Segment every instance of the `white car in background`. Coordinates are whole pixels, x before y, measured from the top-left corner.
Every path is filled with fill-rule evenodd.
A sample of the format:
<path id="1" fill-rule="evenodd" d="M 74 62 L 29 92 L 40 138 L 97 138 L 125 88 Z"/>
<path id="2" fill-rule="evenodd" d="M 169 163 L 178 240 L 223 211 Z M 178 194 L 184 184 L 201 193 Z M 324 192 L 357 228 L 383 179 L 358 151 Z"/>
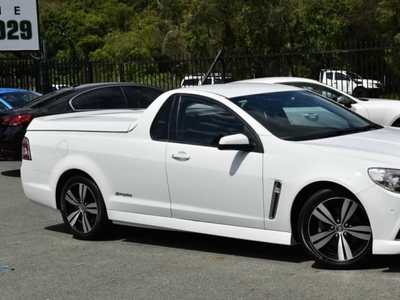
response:
<path id="1" fill-rule="evenodd" d="M 371 96 L 377 96 L 382 93 L 382 83 L 376 80 L 372 79 L 366 79 L 355 73 L 350 71 L 338 70 L 322 69 L 319 76 L 319 81 L 329 86 L 331 86 L 339 90 L 358 98 L 366 97 Z"/>
<path id="2" fill-rule="evenodd" d="M 267 77 L 263 78 L 258 78 L 239 81 L 237 82 L 256 83 L 266 83 L 281 84 L 299 87 L 315 92 L 339 103 L 349 108 L 353 111 L 364 117 L 369 119 L 374 122 L 384 126 L 389 126 L 400 127 L 400 101 L 396 100 L 363 98 L 363 99 L 356 98 L 343 92 L 312 79 L 296 77 Z"/>

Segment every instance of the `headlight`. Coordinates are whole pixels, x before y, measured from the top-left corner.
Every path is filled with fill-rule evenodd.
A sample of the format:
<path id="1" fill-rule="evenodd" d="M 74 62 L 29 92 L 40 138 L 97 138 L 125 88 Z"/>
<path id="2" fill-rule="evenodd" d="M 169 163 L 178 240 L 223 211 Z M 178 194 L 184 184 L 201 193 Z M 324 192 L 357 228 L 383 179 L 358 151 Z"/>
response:
<path id="1" fill-rule="evenodd" d="M 393 192 L 400 193 L 400 170 L 395 169 L 377 168 L 370 168 L 369 170 L 368 168 L 368 173 L 373 182 L 374 182 L 378 185 L 388 190 Z"/>

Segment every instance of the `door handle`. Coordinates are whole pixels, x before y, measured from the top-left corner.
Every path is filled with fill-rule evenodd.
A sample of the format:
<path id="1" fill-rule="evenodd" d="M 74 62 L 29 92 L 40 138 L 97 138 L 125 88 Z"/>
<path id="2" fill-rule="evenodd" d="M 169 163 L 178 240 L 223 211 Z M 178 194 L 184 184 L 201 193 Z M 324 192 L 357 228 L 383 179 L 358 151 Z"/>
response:
<path id="1" fill-rule="evenodd" d="M 181 161 L 186 161 L 190 159 L 190 156 L 186 154 L 186 152 L 181 151 L 176 154 L 172 154 L 172 156 L 171 157 L 176 160 Z"/>

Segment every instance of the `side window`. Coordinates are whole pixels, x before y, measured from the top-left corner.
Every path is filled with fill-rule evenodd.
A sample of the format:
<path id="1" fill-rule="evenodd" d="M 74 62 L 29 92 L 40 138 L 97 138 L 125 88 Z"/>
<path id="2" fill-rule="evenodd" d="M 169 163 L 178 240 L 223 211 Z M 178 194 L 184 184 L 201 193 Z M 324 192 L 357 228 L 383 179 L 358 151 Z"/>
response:
<path id="1" fill-rule="evenodd" d="M 97 109 L 107 109 L 124 108 L 128 108 L 122 91 L 120 87 L 106 87 L 89 91 L 79 95 L 73 99 L 71 103 L 72 107 L 76 110 Z"/>
<path id="2" fill-rule="evenodd" d="M 348 79 L 346 75 L 342 73 L 336 72 L 335 75 L 335 79 L 338 80 L 346 80 Z"/>
<path id="3" fill-rule="evenodd" d="M 240 133 L 244 133 L 245 127 L 241 120 L 236 117 L 230 112 L 216 103 L 207 100 L 189 96 L 182 96 L 180 100 L 178 113 L 176 139 L 177 142 L 191 144 L 207 146 L 217 146 L 221 137 L 228 135 Z"/>
<path id="4" fill-rule="evenodd" d="M 328 72 L 326 73 L 326 77 L 328 80 L 332 80 L 333 79 L 333 75 L 332 72 Z"/>
<path id="5" fill-rule="evenodd" d="M 64 113 L 71 112 L 73 111 L 71 106 L 68 100 L 66 99 L 62 100 L 64 101 L 58 101 L 53 104 L 53 105 L 48 107 L 48 110 L 55 113 Z"/>
<path id="6" fill-rule="evenodd" d="M 332 100 L 337 101 L 337 98 L 342 95 L 341 94 L 332 89 L 331 89 L 327 87 L 315 84 L 302 82 L 303 83 L 295 83 L 291 84 L 291 85 L 303 88 L 319 94 L 328 98 Z"/>
<path id="7" fill-rule="evenodd" d="M 169 131 L 170 117 L 174 101 L 174 100 L 173 96 L 172 98 L 168 100 L 160 110 L 155 119 L 155 120 L 152 125 L 151 130 L 151 135 L 152 139 L 157 140 L 164 141 L 168 141 L 169 137 Z"/>
<path id="8" fill-rule="evenodd" d="M 157 97 L 163 93 L 163 91 L 153 88 L 144 87 L 140 86 L 135 87 L 133 86 L 125 86 L 127 87 L 123 87 L 127 97 L 128 102 L 128 106 L 131 108 L 147 108 Z"/>

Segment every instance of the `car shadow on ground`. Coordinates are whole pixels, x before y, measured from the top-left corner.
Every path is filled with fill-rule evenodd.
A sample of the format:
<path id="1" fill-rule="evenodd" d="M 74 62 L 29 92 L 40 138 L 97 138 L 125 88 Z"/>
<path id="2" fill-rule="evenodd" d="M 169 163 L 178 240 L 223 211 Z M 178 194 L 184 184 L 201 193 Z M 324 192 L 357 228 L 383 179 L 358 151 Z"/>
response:
<path id="1" fill-rule="evenodd" d="M 288 246 L 264 243 L 221 237 L 194 233 L 186 232 L 163 230 L 141 228 L 125 226 L 113 225 L 107 236 L 101 241 L 115 241 L 120 240 L 124 242 L 151 245 L 162 247 L 175 248 L 197 251 L 254 258 L 294 263 L 299 263 L 306 262 L 311 260 L 305 253 L 300 245 L 292 246 Z M 369 262 L 359 270 L 383 269 L 382 272 L 400 272 L 400 255 L 373 256 Z M 64 223 L 52 226 L 45 228 L 45 229 L 71 235 Z M 313 262 L 312 268 L 318 270 L 324 270 L 325 268 Z"/>
<path id="2" fill-rule="evenodd" d="M 21 169 L 15 169 L 17 170 L 12 170 L 1 172 L 1 175 L 8 177 L 14 177 L 16 178 L 21 177 L 20 170 Z"/>
<path id="3" fill-rule="evenodd" d="M 151 245 L 162 247 L 175 248 L 222 254 L 266 259 L 299 263 L 310 260 L 298 245 L 293 247 L 234 239 L 208 235 L 187 232 L 163 230 L 140 228 L 127 226 L 113 225 L 110 231 L 102 241 L 113 241 L 120 240 L 124 242 L 131 243 Z M 62 233 L 71 234 L 68 229 L 64 224 L 52 225 L 44 229 Z"/>

